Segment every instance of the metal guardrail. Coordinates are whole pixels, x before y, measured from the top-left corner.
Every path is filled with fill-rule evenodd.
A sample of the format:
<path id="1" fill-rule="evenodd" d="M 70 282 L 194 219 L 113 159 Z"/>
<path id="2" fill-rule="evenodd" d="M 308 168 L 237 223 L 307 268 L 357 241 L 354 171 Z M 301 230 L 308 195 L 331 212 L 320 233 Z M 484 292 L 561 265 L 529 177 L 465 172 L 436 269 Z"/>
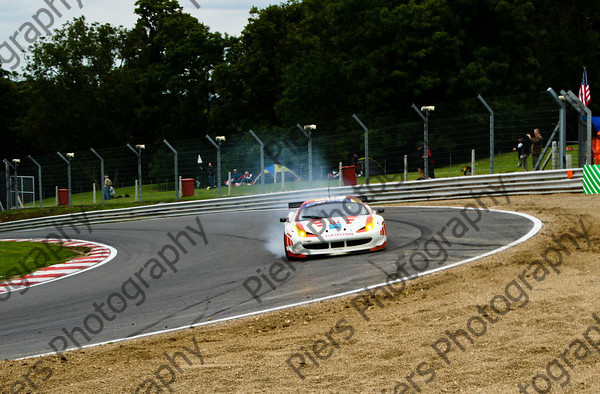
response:
<path id="1" fill-rule="evenodd" d="M 583 170 L 578 168 L 570 170 L 558 170 L 486 175 L 467 176 L 420 181 L 400 182 L 389 182 L 366 185 L 360 185 L 274 193 L 239 197 L 156 204 L 156 205 L 78 213 L 0 223 L 0 232 L 60 226 L 83 223 L 88 224 L 96 224 L 164 217 L 171 217 L 237 211 L 267 209 L 286 209 L 289 202 L 298 201 L 329 196 L 352 195 L 365 196 L 374 203 L 385 204 L 391 203 L 501 196 L 509 195 L 565 193 L 581 193 L 583 185 Z"/>

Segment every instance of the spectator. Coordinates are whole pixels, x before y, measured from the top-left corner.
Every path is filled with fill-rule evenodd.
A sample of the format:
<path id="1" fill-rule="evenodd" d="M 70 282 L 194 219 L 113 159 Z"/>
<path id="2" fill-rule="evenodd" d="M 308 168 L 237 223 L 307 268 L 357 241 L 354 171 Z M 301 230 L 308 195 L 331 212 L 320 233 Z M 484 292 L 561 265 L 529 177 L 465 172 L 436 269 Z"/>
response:
<path id="1" fill-rule="evenodd" d="M 424 143 L 419 143 L 417 146 L 417 154 L 416 156 L 417 168 L 419 176 L 417 180 L 431 179 L 435 178 L 434 170 L 434 166 L 435 162 L 432 158 L 431 150 L 429 146 L 427 151 L 428 153 L 428 174 L 426 178 L 424 171 L 424 160 L 425 156 L 423 151 L 424 147 Z"/>
<path id="2" fill-rule="evenodd" d="M 225 184 L 225 185 L 229 185 L 230 183 L 233 185 L 237 184 L 238 183 L 240 178 L 243 175 L 237 172 L 237 170 L 235 168 L 231 174 L 231 178 L 226 181 Z"/>
<path id="3" fill-rule="evenodd" d="M 523 137 L 519 136 L 517 140 L 518 140 L 517 144 L 512 150 L 517 152 L 518 158 L 519 159 L 517 167 L 523 166 L 526 172 L 527 170 L 528 172 L 528 167 L 527 160 L 529 153 L 528 147 L 526 145 Z"/>
<path id="4" fill-rule="evenodd" d="M 214 171 L 211 161 L 210 163 L 209 161 L 207 170 L 208 182 L 208 189 L 213 189 L 215 188 L 214 183 Z"/>
<path id="5" fill-rule="evenodd" d="M 104 191 L 103 189 L 104 195 L 104 199 L 107 200 L 111 199 L 112 198 L 111 196 L 112 182 L 108 176 L 109 175 L 105 174 L 104 183 Z"/>
<path id="6" fill-rule="evenodd" d="M 536 164 L 542 151 L 543 145 L 543 138 L 538 127 L 534 130 L 534 134 L 533 138 L 530 134 L 527 134 L 528 139 L 531 141 L 531 153 L 533 165 L 533 170 L 537 170 Z"/>
<path id="7" fill-rule="evenodd" d="M 359 158 L 357 154 L 355 153 L 354 153 L 351 158 L 351 165 L 354 166 L 355 166 L 355 172 L 358 177 L 362 172 L 361 165 L 361 163 L 359 162 Z"/>
<path id="8" fill-rule="evenodd" d="M 252 182 L 253 181 L 252 176 L 248 171 L 244 171 L 246 172 L 239 178 L 238 179 L 237 185 L 241 186 L 241 185 L 245 184 L 250 185 Z"/>
<path id="9" fill-rule="evenodd" d="M 596 131 L 592 139 L 592 157 L 593 163 L 597 165 L 600 164 L 600 131 Z"/>

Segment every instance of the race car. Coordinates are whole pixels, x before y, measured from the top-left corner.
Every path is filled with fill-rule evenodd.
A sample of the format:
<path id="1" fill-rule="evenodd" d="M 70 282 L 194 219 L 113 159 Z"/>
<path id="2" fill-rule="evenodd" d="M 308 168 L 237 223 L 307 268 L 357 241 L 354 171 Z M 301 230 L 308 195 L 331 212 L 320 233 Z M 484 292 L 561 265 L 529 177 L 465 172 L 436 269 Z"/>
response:
<path id="1" fill-rule="evenodd" d="M 375 251 L 383 249 L 387 246 L 387 233 L 384 218 L 378 214 L 384 212 L 383 207 L 375 210 L 356 197 L 346 196 L 311 200 L 300 203 L 289 203 L 289 209 L 298 208 L 279 220 L 285 223 L 284 230 L 284 247 L 287 258 L 291 260 L 302 259 L 319 255 L 335 255 L 367 251 Z"/>

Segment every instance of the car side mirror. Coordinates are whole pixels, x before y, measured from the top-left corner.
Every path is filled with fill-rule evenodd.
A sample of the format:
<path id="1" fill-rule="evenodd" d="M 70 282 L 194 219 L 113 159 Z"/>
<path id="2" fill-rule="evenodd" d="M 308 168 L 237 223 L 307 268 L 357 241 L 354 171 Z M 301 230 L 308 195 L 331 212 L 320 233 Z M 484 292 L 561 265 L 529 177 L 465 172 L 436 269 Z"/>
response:
<path id="1" fill-rule="evenodd" d="M 377 208 L 376 211 L 378 213 L 384 213 L 385 211 L 385 209 L 383 208 Z"/>
<path id="2" fill-rule="evenodd" d="M 279 221 L 282 222 L 287 222 L 287 217 L 283 217 L 285 218 L 280 218 Z"/>

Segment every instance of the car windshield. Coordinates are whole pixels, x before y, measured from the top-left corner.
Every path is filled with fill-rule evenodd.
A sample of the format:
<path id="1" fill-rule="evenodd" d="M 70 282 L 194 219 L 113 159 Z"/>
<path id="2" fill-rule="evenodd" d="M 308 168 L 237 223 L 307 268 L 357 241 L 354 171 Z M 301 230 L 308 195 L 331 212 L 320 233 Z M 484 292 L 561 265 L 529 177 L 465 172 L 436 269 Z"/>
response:
<path id="1" fill-rule="evenodd" d="M 363 215 L 369 214 L 368 210 L 363 204 L 348 200 L 344 201 L 327 202 L 303 207 L 300 212 L 298 218 L 300 220 L 319 219 L 323 218 L 340 217 Z"/>

